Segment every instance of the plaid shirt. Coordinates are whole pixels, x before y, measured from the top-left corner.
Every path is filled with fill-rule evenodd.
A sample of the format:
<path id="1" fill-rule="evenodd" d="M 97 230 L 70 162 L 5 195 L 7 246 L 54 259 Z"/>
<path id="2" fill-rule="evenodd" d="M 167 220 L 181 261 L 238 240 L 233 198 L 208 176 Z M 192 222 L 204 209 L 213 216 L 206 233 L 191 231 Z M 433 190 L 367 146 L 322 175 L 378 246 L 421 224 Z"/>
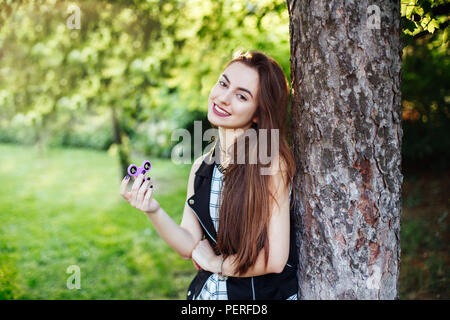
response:
<path id="1" fill-rule="evenodd" d="M 212 176 L 210 197 L 210 201 L 209 206 L 211 218 L 213 222 L 216 232 L 218 231 L 219 217 L 219 209 L 221 205 L 222 198 L 221 193 L 223 181 L 223 174 L 218 168 L 216 163 L 215 163 Z M 217 273 L 213 273 L 207 280 L 204 285 L 200 293 L 197 297 L 194 297 L 195 300 L 228 300 L 226 280 L 220 280 Z M 287 300 L 297 300 L 297 294 L 293 294 L 295 295 L 290 296 Z"/>

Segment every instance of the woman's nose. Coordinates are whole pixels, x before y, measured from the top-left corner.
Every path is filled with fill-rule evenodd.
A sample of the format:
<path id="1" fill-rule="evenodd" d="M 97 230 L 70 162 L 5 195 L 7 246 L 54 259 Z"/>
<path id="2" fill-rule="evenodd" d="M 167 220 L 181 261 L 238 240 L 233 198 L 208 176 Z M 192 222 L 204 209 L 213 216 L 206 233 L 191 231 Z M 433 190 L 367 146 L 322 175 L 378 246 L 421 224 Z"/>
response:
<path id="1" fill-rule="evenodd" d="M 229 105 L 231 100 L 232 93 L 231 90 L 226 90 L 226 92 L 223 92 L 219 97 L 219 103 L 226 105 Z"/>

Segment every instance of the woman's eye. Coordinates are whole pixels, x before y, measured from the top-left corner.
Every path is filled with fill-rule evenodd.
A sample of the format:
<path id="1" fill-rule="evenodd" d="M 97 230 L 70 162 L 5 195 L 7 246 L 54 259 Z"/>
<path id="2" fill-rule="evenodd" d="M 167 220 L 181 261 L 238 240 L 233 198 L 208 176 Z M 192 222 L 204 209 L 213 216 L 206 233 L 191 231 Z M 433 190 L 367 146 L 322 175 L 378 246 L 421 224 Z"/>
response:
<path id="1" fill-rule="evenodd" d="M 238 94 L 238 95 L 240 98 L 241 99 L 245 101 L 247 101 L 247 99 L 245 98 L 246 97 L 241 94 Z"/>
<path id="2" fill-rule="evenodd" d="M 247 99 L 241 94 L 236 95 L 240 98 L 238 99 L 244 100 L 242 101 L 247 101 Z M 226 87 L 226 83 L 223 81 L 219 80 L 218 83 L 221 85 L 219 86 Z"/>

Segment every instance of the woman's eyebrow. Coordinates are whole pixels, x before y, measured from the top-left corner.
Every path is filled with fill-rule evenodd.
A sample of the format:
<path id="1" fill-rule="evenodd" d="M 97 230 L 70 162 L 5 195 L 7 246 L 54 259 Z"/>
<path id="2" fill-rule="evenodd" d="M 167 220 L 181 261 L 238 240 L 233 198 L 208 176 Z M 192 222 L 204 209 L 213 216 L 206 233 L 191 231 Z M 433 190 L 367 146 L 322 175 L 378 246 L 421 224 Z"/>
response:
<path id="1" fill-rule="evenodd" d="M 252 98 L 253 98 L 253 96 L 251 92 L 247 89 L 240 87 L 238 89 L 249 93 Z M 227 82 L 231 83 L 228 78 L 225 74 L 222 74 L 222 75 L 227 81 Z"/>

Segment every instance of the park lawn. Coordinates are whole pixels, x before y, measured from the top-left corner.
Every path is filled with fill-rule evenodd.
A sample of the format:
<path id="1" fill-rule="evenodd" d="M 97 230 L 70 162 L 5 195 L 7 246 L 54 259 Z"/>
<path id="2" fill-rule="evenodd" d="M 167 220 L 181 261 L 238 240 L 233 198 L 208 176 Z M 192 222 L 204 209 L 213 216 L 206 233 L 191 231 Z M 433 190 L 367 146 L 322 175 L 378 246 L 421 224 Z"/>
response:
<path id="1" fill-rule="evenodd" d="M 0 299 L 185 299 L 188 285 L 197 272 L 191 261 L 184 260 L 161 239 L 146 215 L 134 208 L 119 195 L 119 186 L 122 179 L 117 158 L 105 152 L 81 149 L 51 149 L 42 154 L 32 147 L 0 144 Z M 182 217 L 190 165 L 177 166 L 168 159 L 152 159 L 151 174 L 155 188 L 154 195 L 166 212 L 179 224 Z M 67 281 L 71 274 L 66 272 L 70 265 L 79 266 L 81 273 L 81 289 L 67 289 Z M 145 157 L 132 157 L 133 162 L 140 165 Z"/>
<path id="2" fill-rule="evenodd" d="M 123 200 L 119 194 L 119 185 L 123 177 L 119 175 L 118 160 L 105 152 L 71 149 L 52 149 L 42 156 L 32 147 L 0 144 L 0 299 L 184 299 L 189 284 L 197 272 L 190 261 L 184 260 L 161 239 L 146 216 Z M 449 170 L 435 174 L 421 173 L 405 176 L 402 197 L 403 202 L 401 240 L 400 299 L 448 299 L 449 272 L 448 243 L 449 228 L 448 197 L 450 174 Z M 151 173 L 155 188 L 155 197 L 167 213 L 179 224 L 182 216 L 190 165 L 177 166 L 169 160 L 151 159 L 153 167 Z M 67 289 L 67 280 L 71 274 L 65 272 L 70 265 L 79 265 L 81 272 L 81 289 Z M 146 157 L 133 157 L 133 162 L 140 164 Z"/>
<path id="3" fill-rule="evenodd" d="M 433 299 L 441 299 L 448 300 L 450 296 L 449 286 L 450 280 L 449 231 L 449 202 L 448 191 L 450 187 L 450 169 L 440 171 L 416 172 L 405 175 L 404 183 L 402 187 L 402 195 L 403 205 L 402 210 L 401 243 L 400 286 L 400 298 L 405 300 L 416 299 L 426 300 Z"/>

